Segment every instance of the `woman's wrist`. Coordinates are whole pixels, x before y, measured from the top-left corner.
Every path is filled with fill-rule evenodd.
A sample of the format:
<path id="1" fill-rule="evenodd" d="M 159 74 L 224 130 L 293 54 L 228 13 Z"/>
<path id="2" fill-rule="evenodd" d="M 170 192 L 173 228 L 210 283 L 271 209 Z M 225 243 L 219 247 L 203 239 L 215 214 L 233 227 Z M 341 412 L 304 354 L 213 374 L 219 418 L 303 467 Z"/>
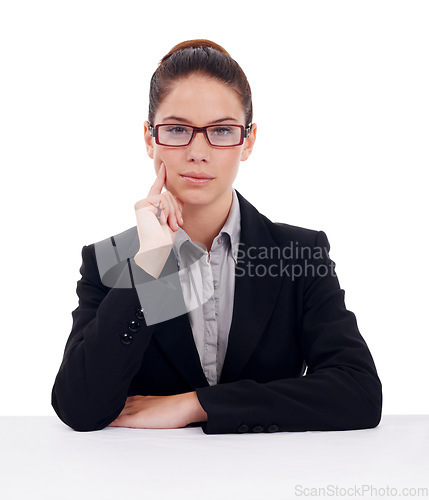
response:
<path id="1" fill-rule="evenodd" d="M 186 403 L 186 408 L 185 410 L 188 417 L 189 422 L 187 423 L 200 422 L 207 421 L 208 419 L 207 413 L 205 411 L 202 407 L 199 401 L 195 390 L 194 392 L 185 393 L 181 395 L 184 399 Z"/>
<path id="2" fill-rule="evenodd" d="M 155 249 L 145 250 L 140 249 L 134 257 L 134 261 L 136 264 L 138 266 L 146 272 L 157 279 L 161 273 L 163 269 L 171 251 L 173 245 L 167 245 Z"/>

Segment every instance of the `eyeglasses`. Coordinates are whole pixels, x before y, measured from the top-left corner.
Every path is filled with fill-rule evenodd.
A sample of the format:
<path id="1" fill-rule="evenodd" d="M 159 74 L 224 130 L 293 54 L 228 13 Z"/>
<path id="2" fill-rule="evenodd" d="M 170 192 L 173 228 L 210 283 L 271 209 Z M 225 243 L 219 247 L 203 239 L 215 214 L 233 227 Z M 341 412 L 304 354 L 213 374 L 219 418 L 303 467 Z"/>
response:
<path id="1" fill-rule="evenodd" d="M 204 127 L 196 127 L 178 124 L 165 124 L 153 126 L 149 124 L 149 132 L 151 136 L 155 138 L 156 144 L 165 146 L 178 147 L 188 146 L 198 132 L 203 132 L 210 146 L 219 147 L 230 147 L 242 145 L 245 138 L 250 137 L 251 124 L 247 127 L 240 125 L 216 125 Z"/>

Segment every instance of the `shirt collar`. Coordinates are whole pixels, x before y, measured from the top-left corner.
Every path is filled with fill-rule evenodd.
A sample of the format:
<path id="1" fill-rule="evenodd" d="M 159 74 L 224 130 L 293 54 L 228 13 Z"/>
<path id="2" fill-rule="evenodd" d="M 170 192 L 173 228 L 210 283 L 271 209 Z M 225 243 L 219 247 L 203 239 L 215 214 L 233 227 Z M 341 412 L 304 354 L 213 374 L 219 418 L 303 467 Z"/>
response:
<path id="1" fill-rule="evenodd" d="M 231 250 L 234 261 L 237 263 L 241 226 L 241 218 L 239 201 L 235 189 L 233 189 L 233 198 L 231 207 L 226 221 L 215 239 L 223 233 L 229 235 L 231 246 Z M 204 249 L 198 244 L 192 241 L 187 233 L 179 226 L 173 248 L 178 262 L 180 262 L 180 250 L 183 244 L 187 241 L 193 246 L 196 251 L 203 255 L 206 250 Z"/>

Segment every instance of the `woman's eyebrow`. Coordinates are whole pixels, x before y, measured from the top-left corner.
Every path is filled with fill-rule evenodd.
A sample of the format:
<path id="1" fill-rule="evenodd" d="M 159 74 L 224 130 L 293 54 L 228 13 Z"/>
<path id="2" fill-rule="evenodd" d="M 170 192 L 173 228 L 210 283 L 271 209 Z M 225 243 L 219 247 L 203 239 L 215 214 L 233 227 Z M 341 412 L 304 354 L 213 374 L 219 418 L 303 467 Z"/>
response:
<path id="1" fill-rule="evenodd" d="M 175 116 L 167 116 L 169 117 L 166 117 L 161 121 L 172 120 L 188 123 L 191 124 L 191 121 L 187 120 L 187 119 Z M 208 124 L 214 124 L 226 121 L 231 120 L 238 122 L 239 121 L 235 118 L 231 117 L 224 117 L 211 122 Z"/>

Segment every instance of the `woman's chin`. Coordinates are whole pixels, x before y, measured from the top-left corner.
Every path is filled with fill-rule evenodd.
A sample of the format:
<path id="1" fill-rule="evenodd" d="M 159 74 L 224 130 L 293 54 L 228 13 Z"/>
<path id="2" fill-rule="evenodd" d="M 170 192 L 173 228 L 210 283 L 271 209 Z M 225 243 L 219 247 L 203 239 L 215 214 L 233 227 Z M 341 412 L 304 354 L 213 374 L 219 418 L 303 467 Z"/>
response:
<path id="1" fill-rule="evenodd" d="M 176 185 L 172 189 L 168 189 L 174 196 L 180 200 L 185 204 L 194 204 L 198 205 L 205 204 L 209 203 L 213 198 L 213 194 L 204 189 L 195 188 L 191 186 L 180 186 L 180 189 Z"/>

